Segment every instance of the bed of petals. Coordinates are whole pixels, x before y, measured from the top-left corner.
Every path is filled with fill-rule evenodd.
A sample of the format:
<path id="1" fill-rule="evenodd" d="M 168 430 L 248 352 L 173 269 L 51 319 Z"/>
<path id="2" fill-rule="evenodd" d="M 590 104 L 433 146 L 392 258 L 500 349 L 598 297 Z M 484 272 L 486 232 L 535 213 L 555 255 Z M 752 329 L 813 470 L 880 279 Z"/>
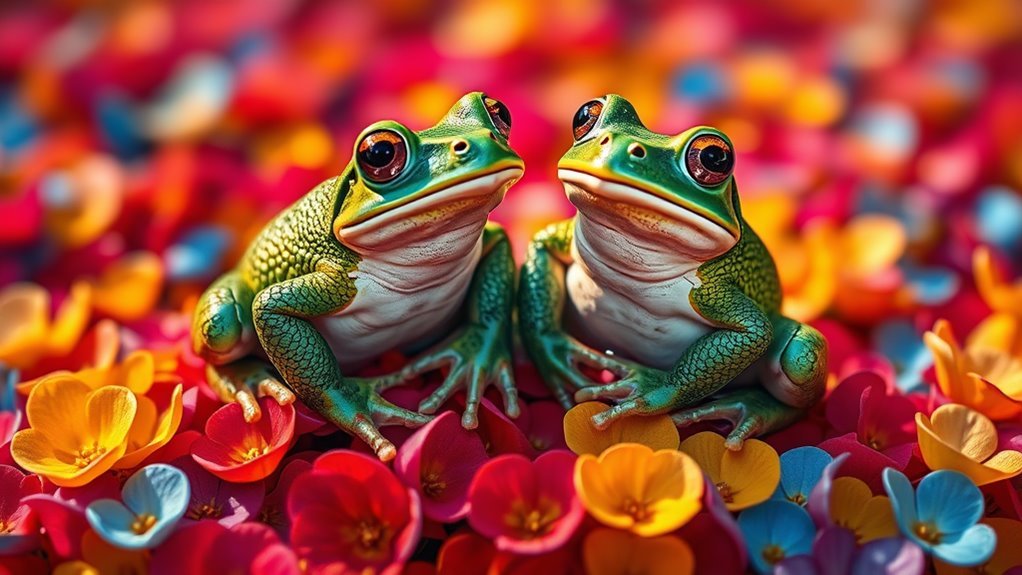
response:
<path id="1" fill-rule="evenodd" d="M 265 573 L 454 574 L 539 573 L 1022 574 L 1022 147 L 1021 16 L 1015 2 L 646 2 L 574 1 L 338 2 L 180 0 L 115 3 L 12 3 L 0 12 L 0 573 Z M 725 426 L 677 427 L 668 415 L 626 419 L 598 432 L 589 419 L 608 406 L 586 402 L 565 413 L 523 357 L 516 368 L 522 415 L 510 420 L 492 389 L 482 403 L 477 429 L 462 428 L 458 396 L 422 429 L 383 428 L 399 452 L 388 464 L 302 406 L 261 399 L 262 419 L 246 424 L 237 404 L 222 405 L 206 384 L 203 363 L 188 349 L 190 311 L 201 289 L 235 260 L 264 221 L 346 163 L 353 138 L 367 123 L 388 116 L 420 127 L 434 122 L 462 92 L 481 88 L 507 102 L 515 119 L 511 142 L 528 163 L 526 176 L 493 215 L 508 228 L 519 257 L 531 232 L 571 213 L 551 168 L 570 143 L 570 118 L 580 103 L 605 92 L 622 92 L 651 127 L 674 133 L 697 123 L 718 125 L 735 143 L 744 212 L 777 259 L 787 314 L 818 327 L 829 340 L 831 374 L 823 401 L 789 429 L 728 450 Z M 413 409 L 441 382 L 438 374 L 384 393 L 396 405 Z M 398 370 L 407 358 L 387 351 L 371 371 Z"/>

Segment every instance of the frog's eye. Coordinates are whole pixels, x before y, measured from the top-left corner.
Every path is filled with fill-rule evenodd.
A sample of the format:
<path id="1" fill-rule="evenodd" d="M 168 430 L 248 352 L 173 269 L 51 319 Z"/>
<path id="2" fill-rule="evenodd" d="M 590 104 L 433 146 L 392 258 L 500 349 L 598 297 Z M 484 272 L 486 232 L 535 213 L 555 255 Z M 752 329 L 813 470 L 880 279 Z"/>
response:
<path id="1" fill-rule="evenodd" d="M 706 186 L 712 186 L 720 183 L 730 176 L 734 166 L 734 156 L 730 144 L 721 137 L 711 134 L 704 134 L 695 138 L 689 146 L 686 155 L 686 167 L 690 175 L 699 183 Z"/>
<path id="2" fill-rule="evenodd" d="M 380 183 L 388 181 L 398 176 L 404 168 L 407 160 L 407 148 L 404 138 L 397 132 L 385 129 L 372 132 L 365 136 L 359 145 L 356 154 L 358 164 L 369 180 Z"/>
<path id="3" fill-rule="evenodd" d="M 484 96 L 483 101 L 492 122 L 502 136 L 506 139 L 509 137 L 512 122 L 510 112 L 507 106 L 498 100 Z"/>
<path id="4" fill-rule="evenodd" d="M 592 129 L 596 124 L 602 113 L 605 104 L 599 100 L 593 100 L 582 105 L 576 113 L 574 117 L 572 126 L 574 139 L 578 141 L 585 137 Z"/>

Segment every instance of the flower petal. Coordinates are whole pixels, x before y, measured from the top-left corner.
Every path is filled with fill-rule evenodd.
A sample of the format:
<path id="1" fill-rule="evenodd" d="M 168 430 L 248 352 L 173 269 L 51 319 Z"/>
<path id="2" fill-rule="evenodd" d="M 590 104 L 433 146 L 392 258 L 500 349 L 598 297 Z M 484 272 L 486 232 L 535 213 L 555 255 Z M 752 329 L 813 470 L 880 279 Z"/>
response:
<path id="1" fill-rule="evenodd" d="M 981 462 L 990 457 L 997 448 L 997 433 L 992 422 L 980 413 L 962 405 L 954 404 L 947 404 L 939 407 L 931 414 L 930 421 L 933 432 L 952 448 L 962 453 L 974 461 Z"/>
<path id="2" fill-rule="evenodd" d="M 683 441 L 679 447 L 681 451 L 689 455 L 702 469 L 709 477 L 712 483 L 717 484 L 722 480 L 721 466 L 726 449 L 724 438 L 719 434 L 707 431 L 694 434 Z"/>
<path id="3" fill-rule="evenodd" d="M 771 547 L 777 547 L 781 552 L 781 559 L 788 557 L 810 553 L 815 533 L 815 527 L 807 512 L 802 507 L 786 501 L 770 500 L 745 510 L 739 515 L 738 524 L 744 536 L 752 565 L 760 573 L 770 573 L 774 566 L 767 560 L 764 551 Z"/>
<path id="4" fill-rule="evenodd" d="M 920 547 L 908 540 L 900 538 L 886 538 L 867 543 L 861 549 L 852 568 L 851 575 L 917 575 L 924 572 L 926 561 L 925 554 Z"/>
<path id="5" fill-rule="evenodd" d="M 942 542 L 933 547 L 933 555 L 938 559 L 952 565 L 966 567 L 981 564 L 987 561 L 993 554 L 996 546 L 996 535 L 994 531 L 989 525 L 978 524 L 970 527 L 962 533 L 959 537 L 952 541 Z"/>
<path id="6" fill-rule="evenodd" d="M 592 422 L 592 417 L 597 414 L 609 410 L 610 406 L 600 402 L 586 402 L 577 405 L 567 412 L 563 419 L 564 436 L 569 448 L 577 454 L 588 454 L 598 455 L 611 446 L 618 443 L 636 443 L 645 445 L 654 450 L 665 449 L 678 449 L 679 434 L 676 426 L 668 415 L 649 416 L 637 415 L 616 420 L 604 430 L 597 429 Z"/>
<path id="7" fill-rule="evenodd" d="M 812 490 L 819 481 L 826 466 L 832 462 L 833 458 L 826 452 L 816 447 L 806 446 L 793 449 L 783 453 L 780 457 L 781 477 L 777 492 L 783 497 L 800 505 L 805 505 Z"/>
<path id="8" fill-rule="evenodd" d="M 940 533 L 950 537 L 962 532 L 972 526 L 982 517 L 985 507 L 982 493 L 965 474 L 949 470 L 939 470 L 929 474 L 921 480 L 917 487 L 916 498 L 918 517 L 920 521 L 932 521 Z"/>
<path id="9" fill-rule="evenodd" d="M 883 471 L 883 483 L 891 503 L 897 521 L 902 534 L 914 540 L 916 539 L 913 529 L 913 524 L 917 521 L 916 496 L 908 479 L 904 474 L 892 468 L 888 468 Z"/>
<path id="10" fill-rule="evenodd" d="M 190 486 L 184 473 L 175 467 L 165 464 L 153 464 L 143 468 L 129 478 L 123 488 L 123 500 L 126 506 L 137 515 L 142 514 L 151 514 L 162 520 L 169 520 L 175 523 L 186 511 L 190 496 Z"/>
<path id="11" fill-rule="evenodd" d="M 126 446 L 125 442 L 137 409 L 137 401 L 134 394 L 126 387 L 111 386 L 98 389 L 89 394 L 85 407 L 88 418 L 90 436 L 102 447 L 111 450 L 119 448 L 122 455 Z"/>
<path id="12" fill-rule="evenodd" d="M 694 556 L 690 548 L 683 540 L 672 536 L 664 536 L 653 538 L 637 537 L 626 532 L 603 528 L 590 532 L 584 540 L 582 553 L 586 572 L 590 575 L 615 575 L 623 573 L 641 573 L 649 575 L 687 575 L 693 572 L 695 565 Z"/>
<path id="13" fill-rule="evenodd" d="M 725 502 L 729 510 L 737 510 L 751 507 L 769 499 L 776 489 L 780 479 L 780 461 L 776 451 L 766 443 L 755 439 L 746 440 L 741 451 L 725 450 L 721 463 L 721 481 L 731 488 L 732 496 L 730 502 L 725 496 Z"/>

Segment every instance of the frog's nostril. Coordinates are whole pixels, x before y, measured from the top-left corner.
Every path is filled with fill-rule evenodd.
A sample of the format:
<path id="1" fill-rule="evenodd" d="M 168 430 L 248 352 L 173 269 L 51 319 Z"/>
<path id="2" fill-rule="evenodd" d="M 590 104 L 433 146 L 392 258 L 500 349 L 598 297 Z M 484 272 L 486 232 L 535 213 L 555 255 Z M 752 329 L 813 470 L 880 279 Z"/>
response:
<path id="1" fill-rule="evenodd" d="M 643 159 L 646 155 L 646 150 L 641 144 L 633 143 L 628 146 L 628 153 L 632 156 L 637 159 Z"/>
<path id="2" fill-rule="evenodd" d="M 452 146 L 453 153 L 460 155 L 466 153 L 469 149 L 469 143 L 464 140 L 457 140 Z"/>
<path id="3" fill-rule="evenodd" d="M 606 135 L 600 140 L 599 144 L 602 146 L 606 146 L 610 141 L 610 135 Z"/>

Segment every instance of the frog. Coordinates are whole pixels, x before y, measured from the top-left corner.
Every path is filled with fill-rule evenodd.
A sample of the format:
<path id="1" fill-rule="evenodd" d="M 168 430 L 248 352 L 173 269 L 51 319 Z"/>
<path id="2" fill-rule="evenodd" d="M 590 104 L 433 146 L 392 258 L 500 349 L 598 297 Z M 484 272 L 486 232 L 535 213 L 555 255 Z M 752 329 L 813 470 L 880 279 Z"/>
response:
<path id="1" fill-rule="evenodd" d="M 200 296 L 192 317 L 192 348 L 205 362 L 209 386 L 222 401 L 239 403 L 245 421 L 257 421 L 262 415 L 258 399 L 267 396 L 282 406 L 298 399 L 333 425 L 366 442 L 383 462 L 396 456 L 395 445 L 378 430 L 384 425 L 423 426 L 456 392 L 465 391 L 462 425 L 475 428 L 482 394 L 490 384 L 499 388 L 508 417 L 517 417 L 520 409 L 511 366 L 515 266 L 506 232 L 488 216 L 523 174 L 524 162 L 509 145 L 511 114 L 506 104 L 479 91 L 463 95 L 435 125 L 417 132 L 391 119 L 371 124 L 357 137 L 349 164 L 336 176 L 324 181 L 270 220 L 254 238 L 236 265 L 212 283 Z M 438 368 L 447 370 L 438 388 L 421 402 L 416 412 L 383 399 L 381 392 Z M 399 350 L 411 359 L 402 369 L 369 377 L 355 377 L 390 350 Z"/>
<path id="2" fill-rule="evenodd" d="M 697 126 L 671 136 L 646 129 L 629 100 L 612 93 L 581 105 L 572 121 L 573 144 L 557 163 L 558 177 L 577 212 L 572 218 L 550 224 L 532 237 L 522 269 L 518 294 L 519 332 L 526 351 L 558 401 L 568 410 L 577 402 L 601 401 L 611 405 L 591 418 L 597 430 L 629 416 L 669 414 L 678 428 L 705 421 L 728 425 L 725 445 L 739 451 L 746 440 L 781 429 L 799 419 L 825 392 L 827 372 L 827 341 L 817 329 L 781 314 L 782 292 L 777 269 L 770 253 L 742 215 L 734 172 L 735 149 L 727 135 L 711 126 Z M 608 371 L 613 382 L 601 383 L 593 374 Z"/>

